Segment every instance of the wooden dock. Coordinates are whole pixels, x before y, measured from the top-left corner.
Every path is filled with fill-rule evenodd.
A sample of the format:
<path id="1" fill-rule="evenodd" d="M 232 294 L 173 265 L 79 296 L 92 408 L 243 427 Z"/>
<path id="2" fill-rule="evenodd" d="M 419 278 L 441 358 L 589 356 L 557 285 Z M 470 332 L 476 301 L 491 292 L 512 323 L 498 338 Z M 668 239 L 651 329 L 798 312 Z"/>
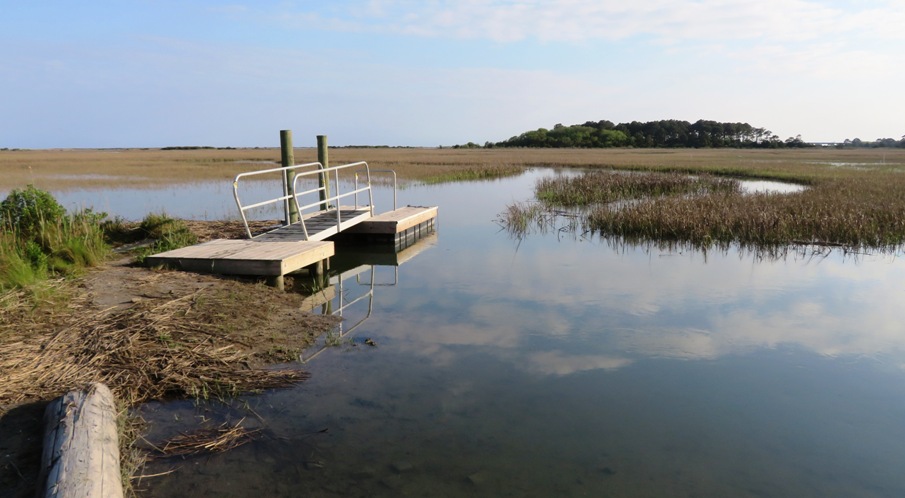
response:
<path id="1" fill-rule="evenodd" d="M 307 239 L 300 223 L 285 225 L 250 239 L 243 240 L 219 239 L 196 245 L 152 255 L 145 259 L 150 266 L 166 266 L 187 271 L 219 274 L 267 277 L 272 285 L 282 288 L 284 275 L 306 268 L 318 273 L 323 270 L 322 262 L 335 255 L 334 242 L 323 239 L 340 235 L 346 237 L 367 236 L 372 237 L 376 235 L 396 240 L 398 252 L 399 240 L 408 240 L 417 234 L 432 232 L 438 208 L 409 206 L 377 216 L 371 217 L 369 208 L 340 208 L 340 223 L 337 223 L 336 210 L 316 213 L 304 218 L 308 234 Z"/>

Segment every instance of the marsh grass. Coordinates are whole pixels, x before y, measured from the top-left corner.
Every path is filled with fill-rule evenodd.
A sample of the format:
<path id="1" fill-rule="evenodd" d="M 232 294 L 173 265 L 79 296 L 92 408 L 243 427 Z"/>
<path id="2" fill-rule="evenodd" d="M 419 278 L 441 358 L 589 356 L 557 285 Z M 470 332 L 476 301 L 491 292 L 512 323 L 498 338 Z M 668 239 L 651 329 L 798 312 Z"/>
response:
<path id="1" fill-rule="evenodd" d="M 289 385 L 307 378 L 307 373 L 291 368 L 277 370 L 260 368 L 274 360 L 291 361 L 293 356 L 274 357 L 273 343 L 255 336 L 263 328 L 275 328 L 277 318 L 288 316 L 282 304 L 272 302 L 273 289 L 233 282 L 227 288 L 203 287 L 189 294 L 171 298 L 141 301 L 126 309 L 100 309 L 78 314 L 67 313 L 67 309 L 81 309 L 80 302 L 85 297 L 74 297 L 62 303 L 63 309 L 43 307 L 35 309 L 14 298 L 16 309 L 6 308 L 0 324 L 0 408 L 32 399 L 49 399 L 90 382 L 104 382 L 126 406 L 134 406 L 147 400 L 186 397 L 205 399 L 226 399 L 241 393 Z M 280 333 L 278 340 L 290 350 L 311 342 L 310 332 L 290 327 Z M 44 313 L 56 316 L 49 331 L 41 319 Z M 238 296 L 256 306 L 235 306 Z M 288 303 L 297 301 L 291 296 L 281 296 Z"/>
<path id="2" fill-rule="evenodd" d="M 897 172 L 872 171 L 839 178 L 812 179 L 812 186 L 800 192 L 783 194 L 767 193 L 743 194 L 736 181 L 700 176 L 681 180 L 679 173 L 642 175 L 593 172 L 570 178 L 541 179 L 537 184 L 536 195 L 542 202 L 533 205 L 511 204 L 501 217 L 512 234 L 521 238 L 534 225 L 549 227 L 551 214 L 556 206 L 582 206 L 580 222 L 569 225 L 569 229 L 595 233 L 633 244 L 677 244 L 701 248 L 737 246 L 757 251 L 777 252 L 781 247 L 792 245 L 828 247 L 841 247 L 847 250 L 896 251 L 905 244 L 905 175 Z"/>
<path id="3" fill-rule="evenodd" d="M 810 183 L 821 178 L 844 177 L 864 171 L 905 171 L 905 149 L 859 149 L 843 150 L 820 148 L 792 150 L 681 149 L 487 149 L 413 148 L 332 148 L 330 152 L 331 164 L 336 165 L 364 160 L 374 169 L 394 169 L 402 182 L 436 181 L 447 175 L 451 181 L 467 176 L 469 170 L 547 167 L 612 168 L 643 171 L 669 171 L 687 173 L 706 173 L 747 178 L 775 179 Z M 34 150 L 0 151 L 0 192 L 29 184 L 51 191 L 75 189 L 148 188 L 197 182 L 231 181 L 237 173 L 272 167 L 280 162 L 279 148 L 261 149 L 197 150 L 122 149 L 112 150 Z M 297 164 L 316 161 L 316 148 L 297 148 L 295 154 Z"/>
<path id="4" fill-rule="evenodd" d="M 446 168 L 450 170 L 444 172 L 422 178 L 421 182 L 427 184 L 434 184 L 454 182 L 491 180 L 519 175 L 525 171 L 525 167 L 509 164 L 487 164 L 489 165 L 458 167 L 460 168 Z"/>
<path id="5" fill-rule="evenodd" d="M 707 176 L 692 176 L 674 173 L 657 173 L 635 174 L 613 171 L 591 171 L 576 177 L 550 177 L 539 180 L 535 187 L 535 195 L 538 200 L 551 205 L 569 207 L 584 206 L 651 197 L 677 195 L 700 195 L 713 192 L 740 193 L 740 184 L 737 180 Z"/>
<path id="6" fill-rule="evenodd" d="M 690 197 L 661 197 L 615 209 L 599 207 L 590 212 L 587 218 L 587 227 L 594 232 L 645 241 L 668 241 L 685 242 L 700 247 L 736 243 L 744 247 L 773 247 L 792 244 L 842 247 L 854 250 L 864 249 L 886 251 L 894 251 L 905 243 L 905 198 L 901 194 L 905 184 L 901 175 L 883 175 L 888 178 L 823 181 L 801 192 L 790 194 L 762 194 L 743 195 L 722 192 Z"/>

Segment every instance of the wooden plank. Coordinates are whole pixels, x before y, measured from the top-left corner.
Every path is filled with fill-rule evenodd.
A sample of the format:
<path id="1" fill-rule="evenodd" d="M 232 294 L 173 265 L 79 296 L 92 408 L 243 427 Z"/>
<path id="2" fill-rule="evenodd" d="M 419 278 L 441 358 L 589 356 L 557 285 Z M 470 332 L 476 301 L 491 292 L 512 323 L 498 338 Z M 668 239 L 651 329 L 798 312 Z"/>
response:
<path id="1" fill-rule="evenodd" d="M 96 383 L 81 391 L 72 391 L 50 403 L 46 409 L 44 418 L 45 432 L 38 491 L 38 496 L 62 498 L 70 497 L 89 498 L 123 498 L 123 491 L 119 457 L 116 411 L 113 395 L 105 385 Z"/>

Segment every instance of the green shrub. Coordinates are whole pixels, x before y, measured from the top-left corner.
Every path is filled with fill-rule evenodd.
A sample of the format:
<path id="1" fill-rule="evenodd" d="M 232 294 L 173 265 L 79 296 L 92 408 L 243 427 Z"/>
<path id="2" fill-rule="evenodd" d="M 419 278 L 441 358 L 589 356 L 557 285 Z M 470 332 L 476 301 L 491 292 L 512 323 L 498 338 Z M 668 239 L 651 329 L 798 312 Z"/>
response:
<path id="1" fill-rule="evenodd" d="M 155 239 L 155 243 L 150 247 L 145 248 L 139 252 L 137 259 L 141 264 L 148 255 L 167 251 L 195 244 L 198 240 L 196 235 L 192 233 L 184 222 L 170 217 L 164 213 L 150 214 L 144 218 L 139 226 L 139 232 L 144 234 L 145 238 Z"/>
<path id="2" fill-rule="evenodd" d="M 20 233 L 27 234 L 38 232 L 45 223 L 59 223 L 66 215 L 66 210 L 50 193 L 36 188 L 29 184 L 24 190 L 14 189 L 0 204 L 0 218 L 5 226 Z"/>
<path id="3" fill-rule="evenodd" d="M 63 207 L 48 193 L 29 185 L 25 190 L 14 190 L 0 204 L 0 226 L 3 230 L 0 239 L 0 290 L 28 287 L 54 276 L 66 276 L 76 274 L 84 268 L 96 265 L 108 255 L 109 247 L 104 240 L 101 223 L 107 214 L 86 209 L 69 216 Z"/>

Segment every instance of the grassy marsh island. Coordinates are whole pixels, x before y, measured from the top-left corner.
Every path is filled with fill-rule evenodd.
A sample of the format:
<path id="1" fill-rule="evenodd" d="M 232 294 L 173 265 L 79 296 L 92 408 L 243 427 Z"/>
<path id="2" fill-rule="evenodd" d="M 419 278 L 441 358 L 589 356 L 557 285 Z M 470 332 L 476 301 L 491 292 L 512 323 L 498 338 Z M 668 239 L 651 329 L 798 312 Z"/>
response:
<path id="1" fill-rule="evenodd" d="M 538 205 L 513 203 L 500 217 L 513 234 L 523 235 L 529 227 L 552 222 L 551 213 L 566 208 L 580 208 L 579 223 L 571 222 L 571 227 L 632 243 L 685 244 L 700 248 L 723 247 L 733 244 L 750 249 L 774 249 L 795 244 L 863 250 L 895 251 L 905 244 L 905 169 L 902 151 L 884 151 L 879 157 L 842 155 L 837 157 L 832 150 L 804 150 L 761 156 L 739 152 L 737 160 L 733 161 L 725 154 L 703 154 L 699 164 L 692 164 L 686 155 L 678 156 L 666 152 L 661 163 L 610 165 L 611 171 L 588 171 L 576 176 L 539 179 L 534 190 Z M 744 193 L 736 178 L 773 180 L 803 184 L 808 188 L 792 193 Z M 644 174 L 627 174 L 620 170 L 638 171 Z"/>

